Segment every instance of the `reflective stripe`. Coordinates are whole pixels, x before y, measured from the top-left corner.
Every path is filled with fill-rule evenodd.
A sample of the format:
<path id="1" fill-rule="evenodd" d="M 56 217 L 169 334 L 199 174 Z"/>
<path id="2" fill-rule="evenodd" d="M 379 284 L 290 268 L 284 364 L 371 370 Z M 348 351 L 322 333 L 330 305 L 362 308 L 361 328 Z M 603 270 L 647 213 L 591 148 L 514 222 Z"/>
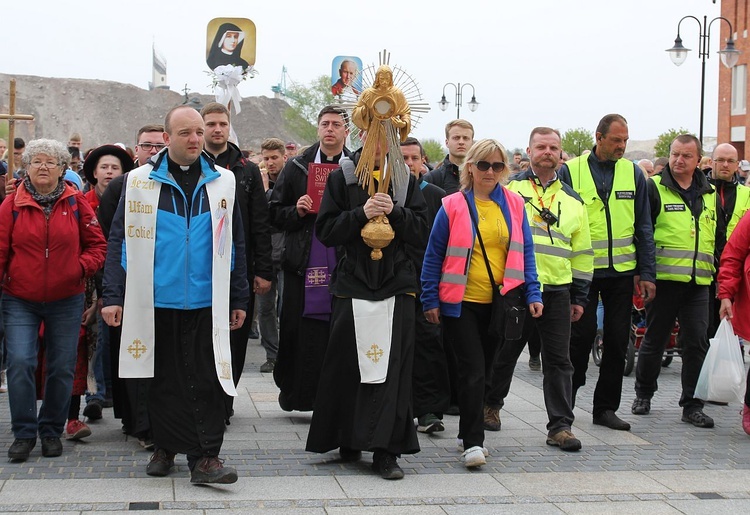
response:
<path id="1" fill-rule="evenodd" d="M 571 238 L 567 237 L 561 233 L 554 230 L 550 229 L 549 233 L 544 229 L 536 226 L 532 226 L 531 231 L 533 236 L 537 236 L 549 239 L 550 235 L 554 238 L 558 239 L 567 244 L 570 244 Z"/>
<path id="2" fill-rule="evenodd" d="M 627 253 L 629 254 L 615 255 L 612 256 L 612 264 L 620 264 L 630 262 L 636 260 L 636 253 Z M 594 256 L 594 267 L 605 267 L 609 266 L 609 257 L 607 256 L 600 257 Z"/>
<path id="3" fill-rule="evenodd" d="M 657 273 L 680 275 L 691 277 L 693 271 L 692 267 L 688 266 L 670 265 L 656 263 L 656 269 Z M 695 273 L 695 277 L 701 277 L 708 278 L 712 277 L 712 271 L 707 269 L 696 268 Z"/>
<path id="4" fill-rule="evenodd" d="M 688 259 L 692 260 L 694 256 L 694 251 L 690 250 L 677 250 L 673 249 L 657 248 L 656 253 L 657 257 L 661 257 L 679 259 Z"/>
<path id="5" fill-rule="evenodd" d="M 525 279 L 524 272 L 519 270 L 506 268 L 505 270 L 504 277 L 509 278 L 520 280 L 524 280 Z"/>
<path id="6" fill-rule="evenodd" d="M 579 279 L 583 280 L 590 281 L 593 279 L 593 273 L 591 272 L 585 272 L 574 269 L 572 271 L 572 277 L 575 279 Z"/>
<path id="7" fill-rule="evenodd" d="M 583 255 L 594 255 L 594 253 L 593 249 L 585 249 L 577 251 L 571 253 L 571 259 Z"/>
<path id="8" fill-rule="evenodd" d="M 544 254 L 563 258 L 570 259 L 572 253 L 570 250 L 552 246 L 539 244 L 535 244 L 535 252 L 539 254 Z"/>
<path id="9" fill-rule="evenodd" d="M 612 256 L 612 260 L 613 264 L 618 264 L 636 260 L 636 254 L 634 253 L 627 253 L 629 254 L 615 255 Z"/>
<path id="10" fill-rule="evenodd" d="M 468 257 L 470 253 L 470 249 L 468 248 L 453 246 L 447 247 L 446 252 L 446 257 L 457 257 L 464 258 Z"/>
<path id="11" fill-rule="evenodd" d="M 618 238 L 612 240 L 612 244 L 613 248 L 626 247 L 631 245 L 635 242 L 632 237 L 627 237 L 625 238 Z M 599 249 L 608 249 L 608 240 L 592 240 L 592 248 Z"/>
<path id="12" fill-rule="evenodd" d="M 441 282 L 462 285 L 466 285 L 468 277 L 467 275 L 456 274 L 448 273 L 443 273 L 441 276 Z"/>
<path id="13" fill-rule="evenodd" d="M 523 253 L 524 249 L 524 243 L 521 241 L 515 241 L 511 240 L 509 246 L 509 250 L 511 251 L 515 251 Z"/>
<path id="14" fill-rule="evenodd" d="M 695 252 L 691 250 L 680 250 L 659 248 L 656 252 L 657 257 L 680 259 L 685 259 L 694 260 Z M 714 255 L 702 252 L 698 252 L 695 260 L 707 263 L 714 264 Z"/>
<path id="15" fill-rule="evenodd" d="M 595 249 L 608 249 L 608 240 L 592 240 L 592 248 Z"/>

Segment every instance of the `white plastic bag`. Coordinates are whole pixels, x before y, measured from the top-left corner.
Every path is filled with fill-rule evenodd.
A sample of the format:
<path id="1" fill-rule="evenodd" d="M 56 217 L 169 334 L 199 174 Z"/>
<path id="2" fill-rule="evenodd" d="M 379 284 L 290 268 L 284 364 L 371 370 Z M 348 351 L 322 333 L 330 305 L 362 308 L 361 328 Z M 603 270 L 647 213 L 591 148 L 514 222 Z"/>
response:
<path id="1" fill-rule="evenodd" d="M 707 352 L 697 383 L 694 396 L 707 401 L 724 402 L 744 402 L 745 386 L 745 370 L 738 338 L 735 334 L 729 321 L 726 317 L 721 322 L 714 338 L 710 339 L 710 346 Z"/>

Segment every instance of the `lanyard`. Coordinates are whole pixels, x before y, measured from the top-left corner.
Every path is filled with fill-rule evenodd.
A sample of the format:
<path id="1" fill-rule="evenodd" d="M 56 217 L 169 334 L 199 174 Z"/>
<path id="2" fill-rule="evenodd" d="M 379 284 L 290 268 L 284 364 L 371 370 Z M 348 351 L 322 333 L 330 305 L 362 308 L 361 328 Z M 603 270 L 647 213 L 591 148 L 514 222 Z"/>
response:
<path id="1" fill-rule="evenodd" d="M 546 208 L 545 207 L 543 201 L 542 196 L 540 196 L 538 192 L 536 183 L 533 178 L 528 178 L 531 182 L 532 186 L 537 197 L 539 203 L 542 209 Z M 548 205 L 552 206 L 553 205 L 556 194 L 555 192 L 550 200 L 550 204 Z"/>

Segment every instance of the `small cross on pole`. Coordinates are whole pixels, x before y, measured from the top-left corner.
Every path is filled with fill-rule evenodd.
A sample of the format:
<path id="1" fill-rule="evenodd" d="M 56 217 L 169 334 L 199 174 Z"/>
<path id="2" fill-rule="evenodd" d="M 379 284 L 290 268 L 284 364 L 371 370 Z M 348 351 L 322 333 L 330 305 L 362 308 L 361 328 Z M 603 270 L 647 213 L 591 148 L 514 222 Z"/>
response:
<path id="1" fill-rule="evenodd" d="M 8 172 L 12 172 L 14 169 L 14 161 L 13 144 L 15 136 L 15 132 L 14 128 L 16 120 L 33 120 L 35 116 L 31 115 L 17 114 L 15 111 L 16 89 L 16 83 L 15 79 L 10 79 L 9 106 L 9 113 L 6 114 L 0 113 L 0 119 L 7 119 L 9 127 L 8 140 L 8 146 L 9 150 L 8 155 Z"/>

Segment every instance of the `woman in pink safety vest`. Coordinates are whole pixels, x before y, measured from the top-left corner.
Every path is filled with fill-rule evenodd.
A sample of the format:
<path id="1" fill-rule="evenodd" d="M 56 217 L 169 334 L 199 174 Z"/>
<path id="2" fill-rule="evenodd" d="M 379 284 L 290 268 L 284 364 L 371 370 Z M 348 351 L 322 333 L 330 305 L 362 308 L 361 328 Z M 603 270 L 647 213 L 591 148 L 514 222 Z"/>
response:
<path id="1" fill-rule="evenodd" d="M 519 304 L 526 304 L 532 317 L 540 316 L 543 308 L 539 282 L 537 276 L 532 239 L 522 197 L 502 186 L 508 177 L 507 152 L 500 143 L 492 139 L 477 141 L 470 149 L 460 175 L 461 191 L 445 197 L 435 220 L 426 251 L 421 278 L 423 291 L 421 297 L 427 319 L 434 324 L 442 323 L 447 352 L 454 352 L 457 365 L 458 402 L 460 411 L 458 447 L 465 465 L 470 468 L 485 464 L 488 451 L 484 446 L 484 413 L 489 407 L 484 405 L 485 378 L 489 379 L 496 350 L 502 343 L 501 339 L 490 335 L 489 328 L 492 309 L 493 290 L 497 289 L 506 298 L 519 296 Z M 483 253 L 477 233 L 477 227 L 485 249 Z"/>

